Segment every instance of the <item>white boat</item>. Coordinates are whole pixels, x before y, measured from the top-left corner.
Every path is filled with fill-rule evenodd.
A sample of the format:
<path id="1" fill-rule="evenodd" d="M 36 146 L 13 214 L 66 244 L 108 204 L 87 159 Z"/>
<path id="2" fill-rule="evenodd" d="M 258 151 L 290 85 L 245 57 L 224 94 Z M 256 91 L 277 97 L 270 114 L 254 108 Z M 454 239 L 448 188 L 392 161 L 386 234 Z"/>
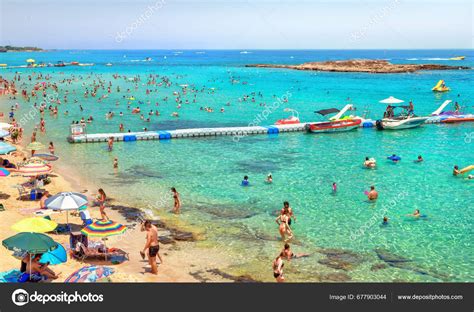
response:
<path id="1" fill-rule="evenodd" d="M 388 104 L 387 110 L 384 114 L 384 118 L 376 121 L 376 125 L 377 129 L 382 130 L 397 130 L 408 129 L 418 127 L 425 123 L 428 117 L 421 117 L 417 116 L 411 111 L 409 111 L 410 107 L 401 105 L 396 107 L 394 104 L 400 104 L 405 101 L 397 99 L 392 96 L 388 98 L 380 101 L 379 103 Z M 393 110 L 394 108 L 402 109 L 401 113 L 397 115 L 394 115 Z M 388 109 L 391 108 L 391 110 Z"/>
<path id="2" fill-rule="evenodd" d="M 376 122 L 376 125 L 379 130 L 385 129 L 388 130 L 395 130 L 408 129 L 418 127 L 425 123 L 428 117 L 409 116 L 399 116 L 392 118 L 385 118 Z"/>

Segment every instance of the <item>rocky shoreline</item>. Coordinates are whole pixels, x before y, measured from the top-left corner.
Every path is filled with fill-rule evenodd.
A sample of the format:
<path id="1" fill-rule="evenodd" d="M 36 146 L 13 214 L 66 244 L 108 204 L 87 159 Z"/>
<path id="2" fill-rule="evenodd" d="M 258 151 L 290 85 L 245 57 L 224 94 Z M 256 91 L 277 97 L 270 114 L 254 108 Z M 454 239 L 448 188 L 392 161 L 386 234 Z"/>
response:
<path id="1" fill-rule="evenodd" d="M 323 71 L 330 72 L 351 72 L 374 73 L 410 73 L 425 70 L 465 70 L 471 68 L 464 66 L 455 66 L 435 64 L 393 64 L 385 60 L 373 60 L 362 59 L 358 60 L 329 61 L 321 62 L 309 62 L 297 65 L 271 64 L 252 64 L 246 65 L 246 67 L 269 68 L 279 68 L 299 70 Z"/>

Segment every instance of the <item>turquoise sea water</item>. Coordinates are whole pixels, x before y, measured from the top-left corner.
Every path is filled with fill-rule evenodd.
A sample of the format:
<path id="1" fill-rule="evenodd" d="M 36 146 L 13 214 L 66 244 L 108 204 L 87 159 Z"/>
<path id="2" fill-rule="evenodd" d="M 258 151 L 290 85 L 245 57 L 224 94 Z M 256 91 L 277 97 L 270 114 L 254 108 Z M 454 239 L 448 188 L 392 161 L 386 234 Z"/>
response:
<path id="1" fill-rule="evenodd" d="M 154 209 L 162 215 L 173 205 L 168 187 L 175 186 L 181 194 L 183 203 L 181 219 L 204 230 L 207 247 L 225 251 L 232 255 L 231 271 L 250 274 L 260 280 L 271 280 L 271 261 L 281 248 L 275 214 L 285 200 L 289 201 L 298 218 L 293 228 L 296 238 L 294 252 L 313 252 L 322 248 L 350 249 L 363 259 L 346 272 L 355 281 L 474 281 L 473 220 L 474 182 L 451 176 L 453 164 L 463 167 L 474 163 L 474 124 L 444 125 L 426 125 L 416 129 L 392 132 L 363 129 L 347 133 L 314 135 L 299 133 L 245 137 L 237 141 L 226 137 L 116 143 L 112 153 L 107 152 L 105 144 L 68 144 L 66 138 L 71 121 L 92 115 L 96 120 L 88 126 L 88 132 L 118 132 L 119 123 L 135 132 L 145 127 L 151 130 L 246 125 L 253 122 L 264 109 L 261 103 L 272 104 L 279 97 L 289 93 L 289 100 L 259 123 L 266 126 L 289 115 L 282 110 L 288 107 L 298 111 L 302 121 L 316 121 L 315 110 L 333 107 L 341 108 L 349 102 L 358 107 L 358 113 L 368 112 L 373 119 L 381 118 L 385 106 L 377 102 L 391 95 L 414 103 L 417 115 L 428 115 L 447 99 L 457 101 L 469 111 L 474 112 L 473 70 L 430 71 L 408 74 L 321 73 L 273 69 L 245 68 L 246 63 L 299 63 L 310 61 L 356 58 L 386 59 L 394 63 L 431 63 L 474 66 L 473 50 L 395 51 L 247 51 L 184 51 L 56 51 L 41 53 L 0 53 L 0 64 L 21 65 L 29 57 L 48 63 L 76 61 L 96 64 L 90 67 L 0 69 L 0 75 L 10 80 L 18 70 L 22 75 L 16 87 L 29 89 L 45 78 L 28 80 L 33 73 L 49 74 L 59 87 L 59 115 L 56 119 L 46 113 L 47 136 L 38 136 L 44 144 L 54 140 L 61 162 L 57 165 L 74 164 L 71 170 L 98 187 L 103 187 L 110 196 L 135 205 Z M 295 261 L 287 268 L 287 279 L 295 281 L 319 281 L 324 273 L 340 272 L 318 263 L 323 256 L 318 252 L 310 257 Z M 389 267 L 379 270 L 370 269 L 380 262 L 375 249 L 383 249 L 412 261 L 403 267 Z M 32 98 L 29 104 L 19 97 L 13 101 L 3 96 L 1 110 L 5 112 L 17 101 L 21 106 L 16 118 L 32 109 L 29 105 L 43 100 Z M 152 116 L 149 123 L 128 111 L 125 97 L 136 97 L 130 107 L 140 106 L 146 118 L 147 111 L 158 109 L 162 116 Z M 175 106 L 173 91 L 181 92 L 183 83 L 199 90 L 193 104 L 194 93 L 188 92 L 180 109 Z M 99 79 L 106 81 L 104 90 L 99 89 L 97 97 L 83 98 L 84 89 Z M 169 77 L 170 87 L 146 86 L 149 74 Z M 377 187 L 380 197 L 376 204 L 368 203 L 363 193 L 371 184 Z M 439 79 L 444 79 L 452 91 L 435 95 L 431 90 Z M 375 157 L 379 163 L 376 170 L 364 170 L 361 165 L 365 156 Z M 428 217 L 415 221 L 404 215 L 419 209 Z M 395 165 L 384 159 L 392 153 L 400 154 L 402 161 Z M 251 186 L 243 189 L 239 184 L 244 175 L 249 175 Z M 112 80 L 112 92 L 99 103 L 97 99 L 106 93 L 108 82 Z M 113 157 L 118 157 L 120 165 L 118 173 L 112 170 Z M 466 61 L 449 61 L 450 56 L 467 55 Z M 271 186 L 263 182 L 270 171 L 275 179 Z M 390 217 L 390 226 L 380 227 L 383 215 Z M 238 99 L 255 92 L 255 102 Z M 39 119 L 26 124 L 28 139 L 33 126 Z M 214 107 L 214 114 L 199 110 L 201 106 Z M 426 160 L 421 164 L 412 163 L 420 153 Z M 331 182 L 338 182 L 337 195 L 331 192 Z M 117 116 L 106 121 L 105 114 L 113 110 Z M 169 116 L 175 111 L 180 113 L 179 119 Z M 138 84 L 127 79 L 139 76 Z M 68 89 L 68 104 L 62 100 Z M 153 91 L 148 95 L 144 94 L 147 88 Z"/>

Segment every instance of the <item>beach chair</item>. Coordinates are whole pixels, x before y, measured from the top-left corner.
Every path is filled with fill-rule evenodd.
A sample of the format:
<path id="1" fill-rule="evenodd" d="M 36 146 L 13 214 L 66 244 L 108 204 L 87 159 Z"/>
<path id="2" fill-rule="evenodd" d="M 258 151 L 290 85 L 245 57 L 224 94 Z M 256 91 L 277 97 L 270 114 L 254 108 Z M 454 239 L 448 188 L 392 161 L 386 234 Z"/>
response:
<path id="1" fill-rule="evenodd" d="M 29 199 L 30 197 L 30 193 L 27 191 L 26 190 L 23 186 L 19 185 L 18 184 L 17 189 L 19 193 L 19 200 Z"/>
<path id="2" fill-rule="evenodd" d="M 70 244 L 72 256 L 82 262 L 85 262 L 86 260 L 93 261 L 105 261 L 115 263 L 120 263 L 129 260 L 129 254 L 123 250 L 116 248 L 106 248 L 105 246 L 90 248 L 88 242 L 87 236 L 84 235 L 80 232 L 71 232 L 70 237 Z"/>

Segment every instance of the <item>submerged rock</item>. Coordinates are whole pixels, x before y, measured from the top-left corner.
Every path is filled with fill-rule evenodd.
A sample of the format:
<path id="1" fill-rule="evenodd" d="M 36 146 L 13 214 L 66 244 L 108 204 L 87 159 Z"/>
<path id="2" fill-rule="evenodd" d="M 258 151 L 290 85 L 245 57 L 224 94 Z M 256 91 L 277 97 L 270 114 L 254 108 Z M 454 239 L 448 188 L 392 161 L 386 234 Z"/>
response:
<path id="1" fill-rule="evenodd" d="M 337 273 L 331 273 L 324 275 L 321 276 L 321 281 L 340 282 L 350 281 L 351 279 L 351 278 L 348 274 L 339 272 Z"/>
<path id="2" fill-rule="evenodd" d="M 222 271 L 220 269 L 214 268 L 216 269 L 211 269 L 207 270 L 207 272 L 220 276 L 226 279 L 233 280 L 231 281 L 242 283 L 252 283 L 259 282 L 251 277 L 252 276 L 247 275 L 243 275 L 235 276 Z"/>
<path id="3" fill-rule="evenodd" d="M 322 264 L 334 269 L 348 271 L 352 269 L 364 261 L 363 257 L 360 255 L 348 250 L 336 249 L 321 249 L 317 251 L 327 256 L 326 258 L 318 260 L 318 263 Z"/>
<path id="4" fill-rule="evenodd" d="M 375 272 L 376 271 L 387 268 L 388 266 L 387 264 L 383 263 L 379 264 L 375 264 L 371 266 L 370 270 Z"/>
<path id="5" fill-rule="evenodd" d="M 382 260 L 390 264 L 399 263 L 409 262 L 412 261 L 401 256 L 395 254 L 385 249 L 381 248 L 376 248 L 375 251 L 378 257 Z"/>

